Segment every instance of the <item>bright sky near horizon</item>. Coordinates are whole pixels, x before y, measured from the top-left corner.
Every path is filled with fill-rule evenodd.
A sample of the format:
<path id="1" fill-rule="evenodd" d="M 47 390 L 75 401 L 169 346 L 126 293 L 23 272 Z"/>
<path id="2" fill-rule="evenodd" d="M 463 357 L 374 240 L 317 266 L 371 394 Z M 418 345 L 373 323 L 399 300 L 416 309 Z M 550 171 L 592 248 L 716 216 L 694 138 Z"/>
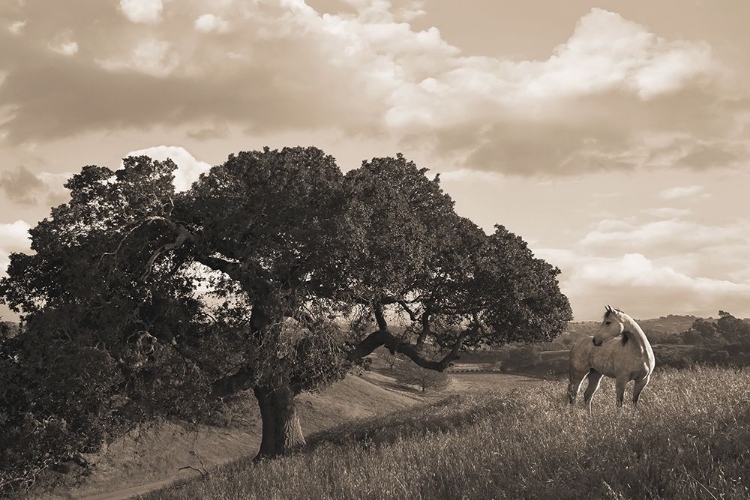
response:
<path id="1" fill-rule="evenodd" d="M 720 308 L 742 318 L 750 315 L 750 90 L 745 83 L 750 79 L 750 2 L 734 0 L 529 0 L 522 2 L 423 0 L 82 0 L 69 2 L 6 0 L 0 6 L 0 269 L 5 270 L 10 252 L 28 250 L 27 231 L 65 199 L 64 179 L 90 163 L 118 168 L 121 158 L 138 151 L 160 159 L 171 157 L 180 167 L 176 183 L 180 189 L 235 151 L 311 144 L 336 157 L 343 171 L 357 167 L 363 159 L 400 153 L 441 176 L 443 188 L 456 200 L 457 211 L 490 231 L 497 222 L 523 237 L 536 254 L 562 269 L 561 286 L 570 299 L 576 320 L 598 319 L 608 303 L 640 319 L 677 313 L 716 316 Z"/>

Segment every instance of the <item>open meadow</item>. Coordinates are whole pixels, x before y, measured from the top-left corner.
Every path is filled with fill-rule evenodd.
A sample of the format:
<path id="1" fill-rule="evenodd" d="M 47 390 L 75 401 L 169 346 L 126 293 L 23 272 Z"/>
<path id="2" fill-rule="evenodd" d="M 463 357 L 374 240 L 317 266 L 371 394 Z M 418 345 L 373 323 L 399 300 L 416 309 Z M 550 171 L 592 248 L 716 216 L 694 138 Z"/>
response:
<path id="1" fill-rule="evenodd" d="M 142 497 L 147 500 L 195 498 L 248 499 L 348 498 L 375 499 L 465 498 L 480 499 L 521 498 L 701 498 L 741 499 L 750 497 L 750 450 L 750 373 L 728 369 L 700 368 L 689 370 L 656 372 L 638 407 L 616 408 L 612 380 L 605 381 L 595 399 L 593 416 L 580 407 L 570 408 L 564 403 L 565 381 L 542 381 L 505 393 L 491 393 L 491 375 L 480 375 L 489 391 L 449 397 L 426 406 L 415 406 L 383 416 L 354 421 L 312 436 L 304 450 L 286 458 L 256 463 L 244 459 L 217 469 L 206 478 L 184 482 Z"/>

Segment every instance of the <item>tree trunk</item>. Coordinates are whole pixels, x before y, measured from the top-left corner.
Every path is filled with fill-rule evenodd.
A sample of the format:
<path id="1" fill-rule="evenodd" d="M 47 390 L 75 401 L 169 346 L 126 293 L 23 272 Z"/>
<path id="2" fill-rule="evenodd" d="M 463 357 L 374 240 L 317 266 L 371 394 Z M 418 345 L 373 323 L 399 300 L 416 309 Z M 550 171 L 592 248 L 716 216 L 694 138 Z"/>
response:
<path id="1" fill-rule="evenodd" d="M 255 387 L 254 392 L 260 408 L 262 423 L 262 439 L 259 452 L 255 459 L 270 458 L 287 454 L 305 445 L 305 441 L 294 403 L 295 393 L 289 383 L 284 383 L 279 387 Z"/>

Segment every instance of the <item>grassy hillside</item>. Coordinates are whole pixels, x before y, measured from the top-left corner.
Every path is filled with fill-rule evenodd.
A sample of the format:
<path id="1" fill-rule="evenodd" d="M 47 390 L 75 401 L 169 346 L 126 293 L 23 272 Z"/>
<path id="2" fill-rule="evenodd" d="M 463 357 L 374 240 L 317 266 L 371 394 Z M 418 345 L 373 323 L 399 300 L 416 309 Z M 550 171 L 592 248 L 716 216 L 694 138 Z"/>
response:
<path id="1" fill-rule="evenodd" d="M 84 484 L 70 492 L 74 498 L 114 498 L 105 493 L 147 483 L 153 483 L 175 478 L 195 476 L 196 472 L 189 470 L 177 471 L 184 466 L 201 467 L 199 456 L 207 469 L 244 456 L 253 456 L 257 451 L 260 441 L 260 416 L 255 401 L 248 397 L 244 404 L 242 421 L 231 422 L 227 428 L 203 426 L 184 426 L 166 423 L 127 436 L 112 444 L 106 454 L 100 458 L 92 474 Z M 319 393 L 301 395 L 297 402 L 302 426 L 306 435 L 326 429 L 354 418 L 362 418 L 408 407 L 419 403 L 423 400 L 408 395 L 388 390 L 363 378 L 353 375 Z"/>
<path id="2" fill-rule="evenodd" d="M 291 457 L 255 464 L 242 460 L 214 472 L 208 480 L 188 482 L 142 497 L 149 500 L 195 498 L 247 499 L 328 498 L 332 499 L 501 498 L 682 498 L 748 498 L 750 494 L 750 454 L 746 448 L 750 438 L 750 373 L 735 374 L 732 370 L 698 369 L 658 373 L 644 393 L 640 409 L 615 407 L 611 380 L 597 394 L 593 417 L 581 408 L 569 408 L 564 404 L 565 382 L 546 381 L 525 390 L 497 396 L 455 396 L 432 405 L 399 411 L 389 416 L 351 423 L 313 438 L 308 449 Z"/>
<path id="3" fill-rule="evenodd" d="M 640 326 L 645 330 L 656 331 L 671 334 L 678 334 L 690 329 L 693 323 L 698 318 L 694 316 L 670 315 L 654 319 L 638 320 Z"/>

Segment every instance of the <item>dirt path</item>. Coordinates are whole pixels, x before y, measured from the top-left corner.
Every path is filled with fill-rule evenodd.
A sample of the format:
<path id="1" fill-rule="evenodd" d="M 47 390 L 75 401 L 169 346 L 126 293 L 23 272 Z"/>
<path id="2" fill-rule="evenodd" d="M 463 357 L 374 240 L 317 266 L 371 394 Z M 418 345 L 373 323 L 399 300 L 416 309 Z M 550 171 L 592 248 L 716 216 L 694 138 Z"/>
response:
<path id="1" fill-rule="evenodd" d="M 448 392 L 456 394 L 496 392 L 504 393 L 509 392 L 515 389 L 521 390 L 525 387 L 531 387 L 539 384 L 543 382 L 541 379 L 523 375 L 503 373 L 472 373 L 455 373 L 451 374 L 451 383 L 448 388 Z"/>
<path id="2" fill-rule="evenodd" d="M 181 479 L 200 475 L 196 472 L 192 474 L 185 473 L 184 476 L 168 478 L 163 480 L 123 489 L 116 491 L 96 494 L 94 495 L 80 497 L 80 500 L 124 500 L 138 495 L 142 495 L 167 486 Z"/>

